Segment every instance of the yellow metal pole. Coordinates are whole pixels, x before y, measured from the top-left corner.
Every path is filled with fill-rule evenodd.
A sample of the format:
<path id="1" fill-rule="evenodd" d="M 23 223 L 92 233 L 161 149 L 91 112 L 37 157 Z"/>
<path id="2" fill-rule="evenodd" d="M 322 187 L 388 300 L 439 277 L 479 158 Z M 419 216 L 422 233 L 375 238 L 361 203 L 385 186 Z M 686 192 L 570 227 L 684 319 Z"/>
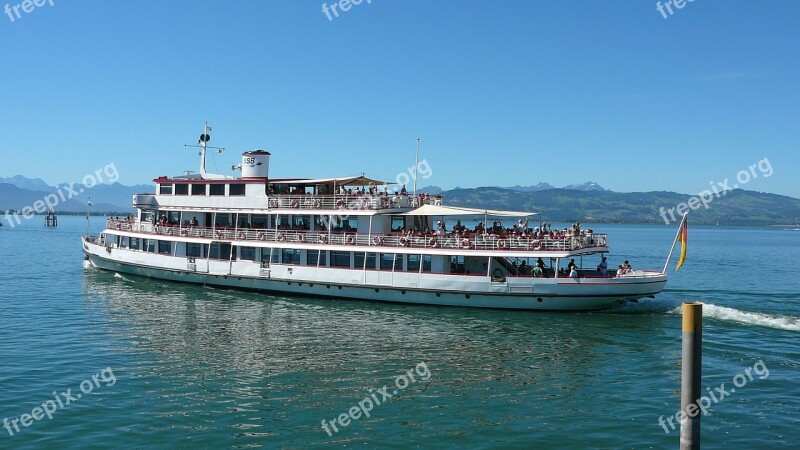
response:
<path id="1" fill-rule="evenodd" d="M 680 450 L 694 450 L 700 448 L 700 411 L 698 407 L 698 401 L 701 396 L 702 336 L 702 302 L 687 302 L 683 304 L 682 319 L 682 370 L 681 381 Z"/>

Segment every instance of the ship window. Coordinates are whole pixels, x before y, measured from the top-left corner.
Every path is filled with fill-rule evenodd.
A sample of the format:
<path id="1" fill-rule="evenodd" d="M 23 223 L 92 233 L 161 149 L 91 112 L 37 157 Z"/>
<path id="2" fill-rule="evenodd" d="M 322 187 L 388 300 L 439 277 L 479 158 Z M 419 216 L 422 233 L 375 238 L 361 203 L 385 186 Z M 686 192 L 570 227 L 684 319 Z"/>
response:
<path id="1" fill-rule="evenodd" d="M 251 222 L 252 228 L 260 228 L 262 229 L 267 228 L 268 222 L 268 216 L 264 215 L 252 215 L 251 218 Z"/>
<path id="2" fill-rule="evenodd" d="M 451 256 L 451 273 L 465 273 L 464 256 Z"/>
<path id="3" fill-rule="evenodd" d="M 330 267 L 343 267 L 350 268 L 350 257 L 351 253 L 349 252 L 335 251 L 331 251 L 330 258 Z"/>
<path id="4" fill-rule="evenodd" d="M 232 196 L 244 196 L 245 194 L 245 184 L 231 184 L 229 188 L 229 195 Z"/>
<path id="5" fill-rule="evenodd" d="M 150 253 L 155 253 L 156 251 L 156 243 L 157 241 L 153 239 L 145 239 L 145 241 L 146 251 Z"/>
<path id="6" fill-rule="evenodd" d="M 424 255 L 422 260 L 423 268 L 423 272 L 431 272 L 432 268 L 431 256 L 429 255 Z"/>
<path id="7" fill-rule="evenodd" d="M 317 266 L 319 260 L 319 266 L 324 268 L 327 264 L 327 251 L 309 250 L 307 252 L 307 265 L 312 266 Z"/>
<path id="8" fill-rule="evenodd" d="M 188 195 L 189 189 L 189 185 L 187 184 L 177 184 L 175 185 L 174 194 L 177 195 Z"/>
<path id="9" fill-rule="evenodd" d="M 366 270 L 375 270 L 376 262 L 376 253 L 366 253 Z M 364 263 L 365 253 L 355 253 L 354 268 L 363 270 L 365 266 L 364 267 Z"/>
<path id="10" fill-rule="evenodd" d="M 202 184 L 192 184 L 191 191 L 191 195 L 195 195 L 198 196 L 202 195 L 206 195 L 206 186 L 208 185 Z"/>
<path id="11" fill-rule="evenodd" d="M 278 263 L 279 261 L 280 249 L 274 249 L 274 253 L 271 248 L 262 248 L 261 255 L 261 259 L 262 265 L 269 262 L 270 258 L 270 255 L 272 255 L 272 263 Z"/>
<path id="12" fill-rule="evenodd" d="M 130 248 L 134 250 L 138 250 L 139 248 L 139 238 L 131 237 L 130 240 Z"/>
<path id="13" fill-rule="evenodd" d="M 218 227 L 230 227 L 231 225 L 231 214 L 227 213 L 219 213 L 217 214 L 216 215 L 215 222 L 215 226 Z"/>
<path id="14" fill-rule="evenodd" d="M 161 254 L 171 254 L 171 242 L 169 241 L 158 241 L 158 253 Z"/>
<path id="15" fill-rule="evenodd" d="M 225 194 L 225 185 L 223 184 L 211 184 L 210 187 L 210 191 L 209 195 L 214 196 L 224 196 Z"/>
<path id="16" fill-rule="evenodd" d="M 129 244 L 129 238 L 126 236 L 122 236 L 121 239 L 120 247 L 123 248 L 128 248 Z"/>
<path id="17" fill-rule="evenodd" d="M 296 249 L 283 249 L 282 254 L 283 252 L 283 264 L 300 264 L 300 254 L 301 256 L 300 250 Z"/>
<path id="18" fill-rule="evenodd" d="M 172 195 L 173 193 L 173 185 L 171 184 L 160 184 L 159 186 L 160 190 L 159 191 L 160 195 Z"/>
<path id="19" fill-rule="evenodd" d="M 205 256 L 203 251 L 204 247 L 202 244 L 196 243 L 186 243 L 186 255 L 189 257 L 204 258 Z"/>
<path id="20" fill-rule="evenodd" d="M 256 248 L 254 247 L 240 247 L 240 260 L 255 261 L 256 259 Z"/>
<path id="21" fill-rule="evenodd" d="M 420 267 L 420 255 L 408 255 L 407 258 L 408 258 L 407 263 L 407 270 L 410 272 L 418 272 Z"/>
<path id="22" fill-rule="evenodd" d="M 380 267 L 381 270 L 392 270 L 394 261 L 394 256 L 396 255 L 389 253 L 383 253 L 385 254 L 381 254 Z"/>
<path id="23" fill-rule="evenodd" d="M 297 230 L 310 230 L 311 216 L 304 215 L 302 216 L 293 216 L 293 225 L 292 229 Z"/>
<path id="24" fill-rule="evenodd" d="M 405 218 L 402 216 L 392 216 L 391 229 L 392 232 L 398 232 L 404 229 L 405 227 Z"/>
<path id="25" fill-rule="evenodd" d="M 214 243 L 210 244 L 209 255 L 209 259 L 229 260 L 231 255 L 231 244 L 218 243 Z"/>

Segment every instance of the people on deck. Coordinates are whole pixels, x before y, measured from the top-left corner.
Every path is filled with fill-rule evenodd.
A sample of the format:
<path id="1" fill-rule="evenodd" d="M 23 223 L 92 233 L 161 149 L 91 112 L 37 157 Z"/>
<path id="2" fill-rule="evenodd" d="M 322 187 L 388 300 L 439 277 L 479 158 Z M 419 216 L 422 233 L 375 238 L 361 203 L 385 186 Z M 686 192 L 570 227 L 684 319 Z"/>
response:
<path id="1" fill-rule="evenodd" d="M 577 266 L 574 259 L 573 260 L 572 258 L 567 267 L 570 272 L 576 268 Z"/>
<path id="2" fill-rule="evenodd" d="M 607 276 L 607 272 L 608 266 L 607 259 L 604 255 L 604 257 L 602 257 L 601 263 L 597 266 L 599 271 L 601 276 Z"/>
<path id="3" fill-rule="evenodd" d="M 579 276 L 578 275 L 577 267 L 573 265 L 570 270 L 569 275 L 569 277 L 575 278 Z"/>

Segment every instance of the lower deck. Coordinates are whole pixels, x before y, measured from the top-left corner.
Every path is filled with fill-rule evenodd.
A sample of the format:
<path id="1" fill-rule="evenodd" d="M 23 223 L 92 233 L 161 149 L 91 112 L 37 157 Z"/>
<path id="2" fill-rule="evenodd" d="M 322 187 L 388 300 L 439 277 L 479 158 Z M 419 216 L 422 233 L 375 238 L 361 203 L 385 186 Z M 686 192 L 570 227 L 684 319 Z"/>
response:
<path id="1" fill-rule="evenodd" d="M 581 310 L 607 308 L 617 303 L 655 295 L 662 290 L 667 278 L 661 273 L 638 271 L 623 277 L 600 277 L 585 273 L 574 278 L 559 274 L 558 265 L 549 268 L 551 276 L 533 277 L 526 274 L 507 260 L 485 257 L 446 257 L 439 255 L 421 255 L 344 252 L 282 248 L 256 248 L 253 254 L 228 244 L 219 246 L 214 254 L 213 245 L 201 246 L 198 254 L 189 249 L 195 244 L 175 242 L 170 246 L 147 242 L 144 249 L 121 245 L 121 239 L 115 242 L 84 239 L 84 252 L 95 267 L 163 279 L 238 288 L 295 294 L 331 296 L 394 302 L 519 309 Z M 186 251 L 179 251 L 173 245 L 182 245 Z"/>

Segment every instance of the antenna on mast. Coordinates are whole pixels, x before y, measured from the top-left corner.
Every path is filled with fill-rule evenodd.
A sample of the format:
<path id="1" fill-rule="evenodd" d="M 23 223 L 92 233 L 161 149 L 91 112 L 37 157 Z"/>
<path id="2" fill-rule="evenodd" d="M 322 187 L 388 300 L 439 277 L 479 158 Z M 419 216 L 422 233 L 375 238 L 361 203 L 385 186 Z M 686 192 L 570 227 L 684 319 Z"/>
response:
<path id="1" fill-rule="evenodd" d="M 192 147 L 201 149 L 199 153 L 200 159 L 200 172 L 201 178 L 205 179 L 207 175 L 206 168 L 206 155 L 207 149 L 217 150 L 217 153 L 221 153 L 226 149 L 223 147 L 217 147 L 209 146 L 208 143 L 211 139 L 209 132 L 212 130 L 207 121 L 205 122 L 204 129 L 198 140 L 198 144 L 192 145 L 186 144 L 185 147 Z"/>

